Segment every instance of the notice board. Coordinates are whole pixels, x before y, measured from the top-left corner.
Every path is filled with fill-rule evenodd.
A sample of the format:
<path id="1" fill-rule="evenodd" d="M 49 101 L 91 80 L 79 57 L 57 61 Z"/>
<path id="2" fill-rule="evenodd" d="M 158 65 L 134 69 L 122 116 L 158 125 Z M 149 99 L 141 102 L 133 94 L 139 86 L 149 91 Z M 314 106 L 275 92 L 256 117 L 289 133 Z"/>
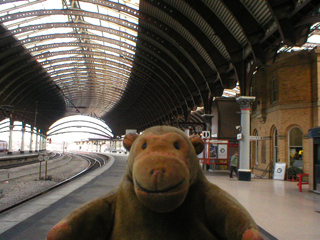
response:
<path id="1" fill-rule="evenodd" d="M 278 180 L 284 180 L 285 178 L 286 163 L 275 163 L 274 170 L 273 179 Z"/>

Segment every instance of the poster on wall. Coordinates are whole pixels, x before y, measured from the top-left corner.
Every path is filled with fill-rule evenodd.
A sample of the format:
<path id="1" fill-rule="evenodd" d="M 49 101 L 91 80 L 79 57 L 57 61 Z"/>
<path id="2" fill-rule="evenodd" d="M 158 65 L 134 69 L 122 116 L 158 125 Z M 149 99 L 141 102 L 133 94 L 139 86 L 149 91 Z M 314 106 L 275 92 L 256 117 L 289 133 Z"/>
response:
<path id="1" fill-rule="evenodd" d="M 217 159 L 218 157 L 218 146 L 215 144 L 210 144 L 210 158 Z"/>
<path id="2" fill-rule="evenodd" d="M 273 179 L 276 180 L 284 180 L 285 178 L 286 163 L 275 163 L 274 170 Z"/>
<path id="3" fill-rule="evenodd" d="M 229 145 L 225 144 L 219 144 L 218 147 L 218 158 L 221 159 L 227 159 L 228 157 L 227 146 Z"/>

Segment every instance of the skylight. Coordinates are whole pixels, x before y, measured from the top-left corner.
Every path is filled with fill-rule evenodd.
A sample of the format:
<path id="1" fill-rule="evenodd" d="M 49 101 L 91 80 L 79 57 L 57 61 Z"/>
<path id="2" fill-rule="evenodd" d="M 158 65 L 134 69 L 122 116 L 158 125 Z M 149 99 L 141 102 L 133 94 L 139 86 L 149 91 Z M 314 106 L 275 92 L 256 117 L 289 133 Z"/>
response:
<path id="1" fill-rule="evenodd" d="M 139 0 L 111 0 L 107 1 L 85 0 L 74 1 L 66 0 L 26 0 L 6 3 L 0 5 L 0 20 L 24 45 L 37 59 L 52 77 L 52 78 L 62 90 L 65 95 L 66 104 L 70 101 L 75 105 L 85 106 L 86 110 L 85 114 L 95 114 L 101 116 L 108 112 L 119 100 L 126 87 L 132 66 L 132 62 L 134 58 L 137 36 L 139 11 Z M 101 88 L 111 86 L 117 78 L 119 83 L 120 92 L 110 88 L 107 95 L 101 93 Z M 97 106 L 95 96 L 99 96 L 102 105 Z M 81 78 L 83 88 L 75 88 Z M 90 105 L 91 99 L 95 106 Z M 99 81 L 96 80 L 99 74 Z M 96 87 L 92 86 L 99 83 Z"/>
<path id="2" fill-rule="evenodd" d="M 279 52 L 277 53 L 286 52 L 297 51 L 306 50 L 310 50 L 320 46 L 320 22 L 319 22 L 315 24 L 313 24 L 310 28 L 310 33 L 308 37 L 307 42 L 301 46 L 293 46 L 293 47 L 285 45 L 277 51 Z"/>

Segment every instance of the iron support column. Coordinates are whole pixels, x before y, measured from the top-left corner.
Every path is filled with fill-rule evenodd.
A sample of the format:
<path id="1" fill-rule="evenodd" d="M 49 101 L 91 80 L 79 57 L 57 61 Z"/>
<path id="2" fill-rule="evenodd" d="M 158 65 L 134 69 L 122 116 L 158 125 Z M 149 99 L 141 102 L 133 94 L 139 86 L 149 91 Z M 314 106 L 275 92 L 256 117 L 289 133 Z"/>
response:
<path id="1" fill-rule="evenodd" d="M 30 134 L 30 144 L 29 151 L 30 153 L 34 151 L 32 150 L 33 148 L 32 149 L 33 137 L 33 133 L 34 129 L 35 128 L 31 127 Z"/>
<path id="2" fill-rule="evenodd" d="M 38 152 L 38 137 L 39 133 L 38 132 L 38 128 L 35 133 L 36 134 L 35 145 L 35 152 Z"/>
<path id="3" fill-rule="evenodd" d="M 236 99 L 239 104 L 240 104 L 241 112 L 241 130 L 242 138 L 239 142 L 240 148 L 239 160 L 238 179 L 244 181 L 251 181 L 250 157 L 250 121 L 251 105 L 254 101 L 256 97 L 246 96 L 241 96 Z"/>
<path id="4" fill-rule="evenodd" d="M 43 143 L 42 141 L 43 145 L 43 151 L 46 151 L 46 147 L 47 139 L 46 135 L 43 135 Z"/>
<path id="5" fill-rule="evenodd" d="M 204 114 L 202 115 L 201 115 L 204 120 L 204 121 L 206 124 L 206 130 L 209 131 L 210 131 L 210 137 L 212 137 L 212 118 L 215 116 L 212 114 Z"/>
<path id="6" fill-rule="evenodd" d="M 13 131 L 14 125 L 12 124 L 10 124 L 9 129 L 9 140 L 8 153 L 6 154 L 12 154 L 13 149 L 12 148 L 12 144 L 13 138 L 12 140 L 13 136 Z"/>
<path id="7" fill-rule="evenodd" d="M 21 144 L 20 153 L 24 153 L 25 143 L 25 134 L 26 128 L 25 130 L 25 125 L 22 125 L 22 130 L 21 128 L 22 133 L 21 138 Z"/>
<path id="8" fill-rule="evenodd" d="M 39 151 L 40 153 L 43 149 L 42 145 L 43 141 L 43 137 L 41 133 L 39 133 Z"/>

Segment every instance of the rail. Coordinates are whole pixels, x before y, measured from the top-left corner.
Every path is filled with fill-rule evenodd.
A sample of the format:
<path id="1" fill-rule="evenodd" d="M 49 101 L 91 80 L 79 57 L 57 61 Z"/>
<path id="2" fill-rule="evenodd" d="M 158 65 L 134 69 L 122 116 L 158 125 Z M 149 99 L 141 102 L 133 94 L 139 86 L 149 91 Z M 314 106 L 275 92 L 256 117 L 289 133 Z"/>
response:
<path id="1" fill-rule="evenodd" d="M 64 180 L 51 187 L 40 192 L 22 200 L 4 209 L 0 210 L 0 214 L 16 207 L 35 198 L 53 190 L 87 173 L 97 168 L 102 166 L 105 161 L 106 160 L 99 160 L 95 158 L 92 156 L 85 155 L 83 154 L 84 155 L 83 158 L 85 158 L 89 159 L 88 162 L 88 167 L 75 175 Z M 97 163 L 99 163 L 99 166 L 97 166 Z M 79 154 L 74 154 L 77 155 Z"/>

